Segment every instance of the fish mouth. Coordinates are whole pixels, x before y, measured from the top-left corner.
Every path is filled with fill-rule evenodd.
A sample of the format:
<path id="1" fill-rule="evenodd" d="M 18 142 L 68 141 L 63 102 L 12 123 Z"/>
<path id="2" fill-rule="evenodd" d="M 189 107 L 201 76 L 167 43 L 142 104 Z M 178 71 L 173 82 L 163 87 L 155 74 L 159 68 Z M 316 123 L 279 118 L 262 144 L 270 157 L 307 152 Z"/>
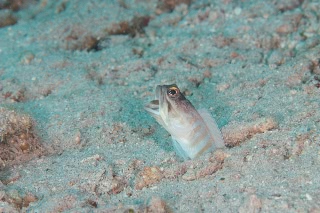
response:
<path id="1" fill-rule="evenodd" d="M 153 114 L 159 115 L 160 111 L 160 107 L 161 103 L 163 103 L 164 102 L 160 100 L 163 100 L 163 98 L 161 94 L 162 94 L 161 89 L 162 91 L 162 86 L 160 85 L 159 84 L 156 88 L 155 96 L 155 100 L 150 101 L 149 103 L 144 106 L 144 109 L 150 113 Z"/>
<path id="2" fill-rule="evenodd" d="M 144 109 L 152 114 L 159 114 L 159 100 L 153 100 L 151 101 L 147 104 L 144 106 Z"/>

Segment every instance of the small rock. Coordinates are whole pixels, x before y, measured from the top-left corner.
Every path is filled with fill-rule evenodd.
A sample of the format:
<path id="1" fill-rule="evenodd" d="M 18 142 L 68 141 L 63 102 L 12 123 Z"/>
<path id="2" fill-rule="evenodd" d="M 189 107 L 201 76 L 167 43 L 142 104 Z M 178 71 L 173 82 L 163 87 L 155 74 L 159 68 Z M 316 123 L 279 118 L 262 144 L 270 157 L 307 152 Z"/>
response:
<path id="1" fill-rule="evenodd" d="M 156 166 L 151 166 L 153 167 L 146 167 L 139 173 L 137 183 L 136 181 L 135 187 L 137 190 L 141 190 L 142 188 L 147 187 L 151 185 L 160 181 L 163 177 L 163 173 L 160 168 Z"/>
<path id="2" fill-rule="evenodd" d="M 226 90 L 230 87 L 230 84 L 226 83 L 222 83 L 218 85 L 217 85 L 216 89 L 220 92 L 222 92 Z"/>
<path id="3" fill-rule="evenodd" d="M 290 33 L 294 32 L 294 27 L 290 24 L 284 24 L 280 26 L 276 29 L 276 32 L 281 35 L 286 35 Z"/>
<path id="4" fill-rule="evenodd" d="M 149 205 L 146 210 L 145 212 L 152 213 L 170 213 L 172 212 L 168 206 L 167 206 L 166 202 L 161 199 L 157 197 L 152 197 L 152 198 Z"/>
<path id="5" fill-rule="evenodd" d="M 312 196 L 311 195 L 307 193 L 306 195 L 305 195 L 307 200 L 310 201 L 312 201 Z"/>
<path id="6" fill-rule="evenodd" d="M 282 65 L 285 61 L 283 54 L 279 51 L 275 50 L 273 51 L 272 51 L 267 60 L 267 62 L 269 65 L 274 64 L 278 66 Z"/>
<path id="7" fill-rule="evenodd" d="M 182 176 L 182 179 L 187 181 L 191 181 L 196 179 L 196 175 L 193 169 L 188 169 L 186 173 Z"/>
<path id="8" fill-rule="evenodd" d="M 244 205 L 240 207 L 238 212 L 241 213 L 253 213 L 260 212 L 261 208 L 262 208 L 262 204 L 261 199 L 260 199 L 254 194 L 250 196 L 244 204 Z"/>
<path id="9" fill-rule="evenodd" d="M 11 14 L 11 13 L 6 11 L 4 12 L 1 11 L 0 14 L 0 28 L 6 27 L 12 25 L 16 24 L 18 20 L 17 19 L 16 17 Z"/>
<path id="10" fill-rule="evenodd" d="M 32 52 L 25 52 L 21 57 L 20 62 L 23 64 L 27 65 L 29 64 L 34 60 L 35 56 Z"/>
<path id="11" fill-rule="evenodd" d="M 237 7 L 234 9 L 235 16 L 236 14 L 237 16 L 241 14 L 242 10 L 241 8 Z"/>

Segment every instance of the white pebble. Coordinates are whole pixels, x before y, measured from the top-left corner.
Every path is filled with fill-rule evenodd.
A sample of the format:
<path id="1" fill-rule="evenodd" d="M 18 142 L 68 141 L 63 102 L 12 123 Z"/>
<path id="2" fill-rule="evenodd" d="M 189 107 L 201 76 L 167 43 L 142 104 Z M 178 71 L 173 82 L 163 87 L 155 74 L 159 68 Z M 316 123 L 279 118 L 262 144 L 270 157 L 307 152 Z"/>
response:
<path id="1" fill-rule="evenodd" d="M 236 15 L 240 15 L 242 11 L 242 9 L 238 7 L 234 9 L 235 16 Z"/>

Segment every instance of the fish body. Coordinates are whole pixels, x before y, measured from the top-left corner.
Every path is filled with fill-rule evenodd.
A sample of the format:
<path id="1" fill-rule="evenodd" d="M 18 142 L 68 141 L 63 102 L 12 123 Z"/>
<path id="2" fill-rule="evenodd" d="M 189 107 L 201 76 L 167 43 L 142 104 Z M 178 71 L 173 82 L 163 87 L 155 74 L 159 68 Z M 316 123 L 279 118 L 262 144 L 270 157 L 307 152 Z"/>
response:
<path id="1" fill-rule="evenodd" d="M 157 121 L 160 124 L 171 134 L 174 148 L 179 155 L 185 159 L 191 158 L 192 159 L 199 156 L 203 153 L 217 148 L 224 148 L 224 143 L 223 138 L 219 129 L 216 123 L 208 111 L 204 109 L 196 110 L 189 100 L 187 100 L 176 85 L 172 84 L 173 85 L 157 85 L 155 99 L 145 106 L 146 111 L 150 113 Z"/>

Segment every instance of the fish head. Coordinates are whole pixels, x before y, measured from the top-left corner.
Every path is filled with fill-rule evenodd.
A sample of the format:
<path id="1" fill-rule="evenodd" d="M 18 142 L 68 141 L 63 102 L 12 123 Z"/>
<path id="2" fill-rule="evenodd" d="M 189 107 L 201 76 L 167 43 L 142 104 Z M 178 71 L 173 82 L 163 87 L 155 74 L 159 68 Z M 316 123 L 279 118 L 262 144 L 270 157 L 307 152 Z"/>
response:
<path id="1" fill-rule="evenodd" d="M 208 111 L 201 109 L 198 112 L 191 103 L 184 97 L 177 85 L 174 84 L 170 85 L 159 85 L 156 87 L 155 100 L 153 100 L 144 107 L 171 135 L 173 141 L 173 145 L 178 154 L 185 159 L 191 158 L 192 159 L 206 151 L 216 148 L 224 148 L 224 143 L 223 138 L 218 127 Z"/>
<path id="2" fill-rule="evenodd" d="M 157 85 L 155 95 L 155 100 L 152 101 L 145 106 L 145 108 L 161 125 L 168 126 L 171 121 L 179 122 L 184 119 L 190 115 L 190 112 L 195 111 L 193 106 L 184 96 L 176 84 L 169 85 Z"/>

